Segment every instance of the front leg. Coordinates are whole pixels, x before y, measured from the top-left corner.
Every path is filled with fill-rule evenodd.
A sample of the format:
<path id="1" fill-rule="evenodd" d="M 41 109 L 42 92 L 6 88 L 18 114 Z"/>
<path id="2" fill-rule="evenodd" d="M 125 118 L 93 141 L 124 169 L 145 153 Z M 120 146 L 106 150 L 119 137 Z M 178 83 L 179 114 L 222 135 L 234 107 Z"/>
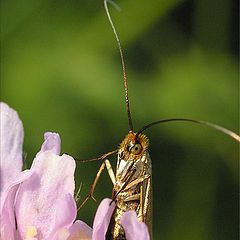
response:
<path id="1" fill-rule="evenodd" d="M 106 165 L 106 168 L 110 177 L 110 178 L 114 186 L 116 182 L 116 179 L 111 165 L 109 160 L 106 159 L 101 165 L 97 173 L 93 183 L 89 191 L 89 192 L 84 200 L 78 208 L 78 210 L 82 208 L 91 197 L 95 202 L 96 200 L 93 196 L 94 191 L 96 187 L 98 181 Z"/>

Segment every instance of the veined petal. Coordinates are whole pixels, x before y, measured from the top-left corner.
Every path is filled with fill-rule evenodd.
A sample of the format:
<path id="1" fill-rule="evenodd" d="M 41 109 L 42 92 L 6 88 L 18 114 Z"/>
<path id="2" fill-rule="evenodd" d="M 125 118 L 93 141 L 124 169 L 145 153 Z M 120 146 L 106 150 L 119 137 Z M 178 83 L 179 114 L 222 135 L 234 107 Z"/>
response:
<path id="1" fill-rule="evenodd" d="M 148 229 L 145 223 L 141 222 L 138 221 L 136 212 L 134 211 L 129 211 L 124 213 L 121 219 L 121 224 L 124 229 L 126 237 L 127 240 L 148 240 L 150 239 Z"/>
<path id="2" fill-rule="evenodd" d="M 93 231 L 92 240 L 105 240 L 105 236 L 110 222 L 111 217 L 115 207 L 115 203 L 110 199 L 104 199 L 100 204 L 97 210 L 94 220 L 93 227 Z"/>
<path id="3" fill-rule="evenodd" d="M 0 139 L 1 143 L 0 154 L 0 195 L 4 191 L 21 171 L 23 162 L 22 161 L 22 156 L 23 134 L 23 126 L 21 121 L 16 111 L 11 108 L 5 103 L 1 102 L 0 105 L 0 111 L 1 117 L 0 126 L 1 124 L 0 131 Z"/>
<path id="4" fill-rule="evenodd" d="M 16 200 L 16 214 L 19 233 L 22 238 L 24 238 L 28 227 L 33 225 L 37 230 L 37 239 L 48 239 L 58 227 L 65 227 L 62 225 L 70 226 L 73 222 L 76 216 L 76 207 L 73 199 L 74 189 L 74 178 L 75 162 L 73 158 L 67 155 L 59 156 L 55 155 L 52 151 L 47 151 L 38 153 L 32 165 L 31 169 L 33 173 L 31 177 L 27 181 L 23 182 L 19 188 L 18 194 Z"/>
<path id="5" fill-rule="evenodd" d="M 44 143 L 42 144 L 41 151 L 39 152 L 44 152 L 49 150 L 56 154 L 57 155 L 59 155 L 60 154 L 61 142 L 59 134 L 50 132 L 46 132 L 44 135 L 44 139 L 45 139 Z"/>

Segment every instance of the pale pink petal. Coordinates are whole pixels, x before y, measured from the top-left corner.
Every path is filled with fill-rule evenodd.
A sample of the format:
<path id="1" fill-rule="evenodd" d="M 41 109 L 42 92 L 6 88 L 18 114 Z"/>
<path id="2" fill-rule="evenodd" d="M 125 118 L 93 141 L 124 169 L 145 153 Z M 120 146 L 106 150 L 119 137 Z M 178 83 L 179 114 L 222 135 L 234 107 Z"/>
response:
<path id="1" fill-rule="evenodd" d="M 12 109 L 5 103 L 1 102 L 0 105 L 0 136 L 1 145 L 0 150 L 0 191 L 1 197 L 3 192 L 21 171 L 23 162 L 22 161 L 22 156 L 23 134 L 23 126 L 21 121 L 18 116 L 17 112 Z"/>
<path id="2" fill-rule="evenodd" d="M 12 109 L 6 104 L 1 102 L 0 105 L 0 139 L 1 143 L 0 150 L 0 221 L 1 225 L 0 229 L 1 239 L 16 239 L 16 230 L 15 219 L 14 206 L 15 196 L 20 183 L 27 179 L 30 175 L 32 174 L 28 171 L 21 172 L 23 162 L 22 161 L 23 130 L 23 126 L 21 121 L 18 116 L 17 112 Z"/>
<path id="3" fill-rule="evenodd" d="M 37 230 L 37 239 L 49 239 L 49 236 L 53 234 L 57 227 L 63 227 L 63 225 L 71 225 L 76 216 L 75 202 L 69 198 L 66 201 L 66 195 L 70 195 L 73 196 L 74 192 L 74 178 L 75 162 L 73 158 L 67 155 L 59 156 L 50 151 L 40 152 L 34 160 L 31 169 L 33 171 L 33 175 L 26 181 L 22 183 L 19 189 L 16 201 L 16 214 L 18 222 L 18 229 L 21 237 L 24 239 L 28 226 L 34 226 Z"/>
<path id="4" fill-rule="evenodd" d="M 94 220 L 93 227 L 93 231 L 92 240 L 105 240 L 105 236 L 110 222 L 111 217 L 115 207 L 115 203 L 110 199 L 104 199 L 100 204 L 97 210 Z"/>
<path id="5" fill-rule="evenodd" d="M 49 235 L 48 239 L 55 240 L 59 240 L 60 238 L 60 236 L 58 234 L 59 230 L 62 229 L 66 229 L 70 227 L 74 221 L 76 217 L 77 213 L 77 210 L 75 201 L 72 195 L 71 194 L 67 194 L 63 199 L 57 199 L 56 206 L 57 211 L 54 213 L 52 213 L 56 215 L 54 216 L 53 216 L 55 224 L 55 225 L 52 229 L 51 233 Z M 60 239 L 65 239 L 63 238 L 62 238 Z"/>
<path id="6" fill-rule="evenodd" d="M 22 172 L 16 178 L 14 182 L 12 182 L 10 186 L 4 191 L 6 193 L 4 197 L 3 199 L 2 197 L 0 204 L 1 204 L 0 217 L 1 232 L 0 233 L 1 239 L 16 239 L 16 230 L 15 215 L 14 208 L 15 196 L 18 189 L 20 183 L 24 181 L 32 175 L 31 171 L 27 170 L 26 170 Z"/>
<path id="7" fill-rule="evenodd" d="M 69 240 L 91 240 L 92 238 L 92 228 L 87 225 L 87 224 L 82 221 L 78 220 L 69 228 L 69 234 L 70 236 L 66 239 Z"/>
<path id="8" fill-rule="evenodd" d="M 121 224 L 124 229 L 126 237 L 127 240 L 149 240 L 150 238 L 149 234 L 148 229 L 145 223 L 141 222 L 138 221 L 136 212 L 134 211 L 129 211 L 124 213 L 121 219 Z"/>
<path id="9" fill-rule="evenodd" d="M 50 132 L 46 132 L 44 135 L 44 139 L 45 139 L 44 143 L 42 144 L 41 151 L 39 152 L 51 151 L 57 155 L 59 155 L 60 154 L 61 142 L 59 134 Z"/>

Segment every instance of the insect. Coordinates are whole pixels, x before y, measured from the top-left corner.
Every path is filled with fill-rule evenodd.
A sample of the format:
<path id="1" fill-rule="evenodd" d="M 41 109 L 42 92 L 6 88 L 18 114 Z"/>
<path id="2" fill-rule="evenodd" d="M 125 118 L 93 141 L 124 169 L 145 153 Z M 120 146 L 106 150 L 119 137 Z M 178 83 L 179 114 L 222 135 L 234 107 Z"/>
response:
<path id="1" fill-rule="evenodd" d="M 151 159 L 148 151 L 149 143 L 149 139 L 142 133 L 147 129 L 158 124 L 174 121 L 182 121 L 200 124 L 213 128 L 226 134 L 240 142 L 240 137 L 233 132 L 215 124 L 203 121 L 183 118 L 167 119 L 156 121 L 144 126 L 141 130 L 134 132 L 131 115 L 128 93 L 128 89 L 125 66 L 122 50 L 119 38 L 108 10 L 108 1 L 104 0 L 104 4 L 107 15 L 114 34 L 116 38 L 120 54 L 123 73 L 123 79 L 125 90 L 125 96 L 126 108 L 128 119 L 129 131 L 121 143 L 118 149 L 103 155 L 95 159 L 85 160 L 88 161 L 103 160 L 103 162 L 97 173 L 94 181 L 88 195 L 79 207 L 80 209 L 87 202 L 89 198 L 93 197 L 93 193 L 101 174 L 104 170 L 106 168 L 113 184 L 112 199 L 116 204 L 114 212 L 112 216 L 106 237 L 106 239 L 126 239 L 124 231 L 120 223 L 120 219 L 123 213 L 130 210 L 136 211 L 139 221 L 146 223 L 151 235 L 152 216 L 151 212 L 152 208 L 152 202 L 151 198 L 152 194 L 151 188 L 152 178 L 152 168 Z M 115 174 L 112 168 L 111 164 L 107 157 L 117 152 L 117 164 Z"/>

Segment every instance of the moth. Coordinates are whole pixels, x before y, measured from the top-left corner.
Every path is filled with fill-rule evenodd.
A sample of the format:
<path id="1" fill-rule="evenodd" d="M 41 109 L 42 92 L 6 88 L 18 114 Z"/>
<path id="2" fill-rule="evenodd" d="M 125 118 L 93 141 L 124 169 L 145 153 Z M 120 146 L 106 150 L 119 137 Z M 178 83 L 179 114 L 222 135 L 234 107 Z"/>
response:
<path id="1" fill-rule="evenodd" d="M 113 184 L 112 195 L 112 201 L 114 201 L 116 205 L 106 236 L 106 239 L 111 239 L 115 240 L 122 239 L 122 240 L 126 239 L 124 231 L 120 223 L 120 219 L 124 212 L 131 210 L 134 210 L 137 214 L 138 220 L 147 224 L 151 236 L 152 220 L 152 193 L 151 189 L 152 179 L 152 165 L 150 156 L 148 151 L 149 143 L 147 136 L 143 134 L 145 130 L 155 125 L 173 121 L 182 121 L 200 124 L 213 128 L 228 135 L 238 141 L 240 141 L 240 137 L 238 135 L 231 131 L 215 124 L 209 122 L 191 119 L 182 118 L 166 119 L 155 121 L 145 126 L 137 132 L 134 133 L 131 115 L 128 93 L 128 89 L 124 59 L 119 38 L 111 18 L 108 8 L 108 0 L 104 0 L 104 4 L 107 16 L 115 36 L 120 54 L 122 66 L 124 87 L 125 87 L 125 97 L 126 109 L 128 118 L 129 132 L 122 141 L 118 149 L 105 154 L 97 158 L 83 161 L 81 162 L 88 162 L 98 160 L 104 160 L 97 173 L 88 195 L 78 208 L 82 208 L 85 203 L 92 197 L 93 199 L 93 193 L 101 174 L 104 170 L 106 168 Z M 117 152 L 117 161 L 115 174 L 112 168 L 111 164 L 107 157 Z"/>

